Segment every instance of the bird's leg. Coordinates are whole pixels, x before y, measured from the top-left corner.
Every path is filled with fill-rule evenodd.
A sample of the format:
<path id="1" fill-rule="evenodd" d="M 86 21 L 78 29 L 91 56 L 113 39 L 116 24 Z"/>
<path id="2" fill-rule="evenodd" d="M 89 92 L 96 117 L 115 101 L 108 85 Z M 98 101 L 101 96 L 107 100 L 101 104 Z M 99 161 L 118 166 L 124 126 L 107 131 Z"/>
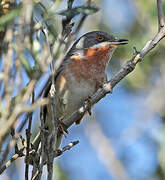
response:
<path id="1" fill-rule="evenodd" d="M 87 111 L 89 115 L 93 114 L 91 112 L 91 98 L 89 95 L 87 99 L 85 99 L 84 104 L 84 106 L 88 105 L 88 107 Z M 81 121 L 84 115 L 82 115 L 82 117 L 75 122 L 76 125 L 80 124 Z"/>
<path id="2" fill-rule="evenodd" d="M 67 133 L 68 134 L 67 126 L 65 124 L 62 120 L 63 120 L 63 118 L 59 118 L 61 119 L 58 119 L 58 128 L 59 132 L 65 135 Z"/>
<path id="3" fill-rule="evenodd" d="M 88 96 L 88 97 L 85 101 L 84 103 L 88 105 L 89 107 L 87 110 L 88 113 L 91 117 L 92 112 L 91 114 L 91 96 Z"/>

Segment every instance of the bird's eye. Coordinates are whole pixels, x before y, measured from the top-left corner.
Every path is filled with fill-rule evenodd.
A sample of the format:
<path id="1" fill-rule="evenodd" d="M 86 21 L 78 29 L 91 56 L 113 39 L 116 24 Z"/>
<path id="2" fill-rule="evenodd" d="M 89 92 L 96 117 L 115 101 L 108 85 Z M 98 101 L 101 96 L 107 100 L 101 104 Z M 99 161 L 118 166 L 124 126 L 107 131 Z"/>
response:
<path id="1" fill-rule="evenodd" d="M 99 41 L 103 41 L 104 39 L 104 35 L 100 34 L 97 34 L 96 39 Z"/>

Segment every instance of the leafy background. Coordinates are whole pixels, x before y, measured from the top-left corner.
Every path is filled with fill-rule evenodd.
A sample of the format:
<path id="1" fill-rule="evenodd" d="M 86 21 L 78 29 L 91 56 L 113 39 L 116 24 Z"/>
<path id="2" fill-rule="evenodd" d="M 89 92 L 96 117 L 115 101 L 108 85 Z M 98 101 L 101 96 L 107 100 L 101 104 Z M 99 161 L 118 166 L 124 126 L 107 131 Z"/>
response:
<path id="1" fill-rule="evenodd" d="M 123 172 L 130 180 L 161 180 L 165 179 L 165 159 L 164 155 L 165 149 L 164 126 L 165 114 L 165 67 L 164 54 L 165 42 L 163 39 L 158 47 L 148 54 L 140 64 L 138 64 L 136 70 L 121 82 L 114 90 L 113 95 L 108 95 L 98 103 L 97 103 L 93 109 L 92 117 L 87 115 L 79 126 L 72 126 L 67 136 L 63 141 L 63 145 L 67 144 L 71 141 L 78 140 L 81 142 L 69 151 L 65 153 L 55 161 L 54 168 L 54 177 L 58 180 L 82 180 L 106 180 L 108 179 L 113 180 L 118 178 Z M 42 2 L 47 9 L 50 10 L 47 16 L 41 16 L 41 7 L 35 7 L 34 12 L 37 18 L 51 24 L 51 29 L 49 29 L 52 34 L 57 35 L 61 28 L 61 20 L 64 15 L 68 18 L 75 16 L 72 21 L 78 22 L 80 17 L 79 13 L 91 14 L 87 19 L 80 31 L 76 36 L 76 38 L 80 37 L 83 33 L 94 30 L 102 30 L 110 33 L 118 37 L 129 39 L 129 44 L 118 48 L 114 54 L 107 71 L 108 79 L 119 70 L 124 61 L 132 57 L 133 51 L 132 47 L 135 46 L 139 50 L 156 33 L 158 28 L 157 21 L 156 1 L 146 0 L 137 0 L 96 0 L 91 9 L 79 8 L 84 4 L 83 0 L 76 0 L 73 5 L 75 11 L 65 11 L 67 5 L 67 1 L 58 0 L 54 1 L 43 0 Z M 22 159 L 13 164 L 3 174 L 0 179 L 22 179 L 24 176 L 24 160 Z M 36 110 L 33 122 L 33 130 L 35 135 L 38 124 L 39 110 Z M 43 86 L 43 82 L 48 76 L 49 72 L 42 77 L 38 83 L 39 87 Z M 24 77 L 24 85 L 28 82 L 28 72 L 23 71 Z M 27 58 L 32 68 L 34 64 L 32 59 Z M 40 40 L 41 45 L 45 38 L 41 33 Z M 35 49 L 37 55 L 37 42 L 34 36 Z M 9 20 L 16 15 L 10 14 Z M 15 13 L 21 15 L 18 9 Z M 4 23 L 0 18 L 0 25 Z M 116 166 L 116 160 L 120 166 Z M 45 175 L 42 179 L 47 179 Z M 16 89 L 13 94 L 17 93 Z M 27 57 L 29 54 L 25 52 Z M 110 158 L 114 155 L 114 159 Z"/>

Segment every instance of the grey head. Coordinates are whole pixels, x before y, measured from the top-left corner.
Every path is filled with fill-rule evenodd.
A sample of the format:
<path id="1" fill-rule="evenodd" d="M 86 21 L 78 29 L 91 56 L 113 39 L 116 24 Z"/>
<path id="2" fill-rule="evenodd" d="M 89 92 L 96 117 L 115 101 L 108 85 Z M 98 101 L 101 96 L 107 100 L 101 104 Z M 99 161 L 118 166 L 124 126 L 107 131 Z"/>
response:
<path id="1" fill-rule="evenodd" d="M 123 39 L 119 39 L 116 37 L 114 37 L 114 36 L 102 31 L 92 31 L 87 33 L 82 36 L 76 41 L 75 42 L 71 48 L 68 53 L 68 55 L 74 54 L 75 52 L 83 50 L 89 48 L 93 48 L 98 47 L 102 45 L 108 45 L 118 47 L 116 46 L 121 45 L 128 44 L 125 42 L 129 40 Z"/>
<path id="2" fill-rule="evenodd" d="M 70 62 L 70 57 L 75 55 L 82 56 L 84 55 L 84 50 L 90 48 L 98 48 L 102 46 L 107 45 L 112 46 L 113 50 L 114 49 L 119 45 L 123 45 L 128 43 L 125 42 L 129 40 L 123 39 L 119 39 L 105 32 L 101 31 L 92 31 L 87 33 L 82 36 L 77 40 L 75 42 L 70 49 L 66 55 L 62 63 L 56 73 L 55 78 L 55 80 L 61 70 Z"/>

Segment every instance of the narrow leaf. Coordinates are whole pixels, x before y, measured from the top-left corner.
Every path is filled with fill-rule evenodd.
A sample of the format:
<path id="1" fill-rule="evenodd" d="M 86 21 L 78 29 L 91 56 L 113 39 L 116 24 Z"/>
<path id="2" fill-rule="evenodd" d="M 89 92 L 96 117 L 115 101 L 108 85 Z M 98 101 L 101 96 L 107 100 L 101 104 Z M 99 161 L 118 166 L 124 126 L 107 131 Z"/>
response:
<path id="1" fill-rule="evenodd" d="M 77 15 L 81 13 L 88 15 L 95 13 L 99 10 L 97 7 L 82 6 L 80 6 L 70 9 L 65 10 L 58 13 L 59 14 L 65 16 L 70 19 Z"/>

